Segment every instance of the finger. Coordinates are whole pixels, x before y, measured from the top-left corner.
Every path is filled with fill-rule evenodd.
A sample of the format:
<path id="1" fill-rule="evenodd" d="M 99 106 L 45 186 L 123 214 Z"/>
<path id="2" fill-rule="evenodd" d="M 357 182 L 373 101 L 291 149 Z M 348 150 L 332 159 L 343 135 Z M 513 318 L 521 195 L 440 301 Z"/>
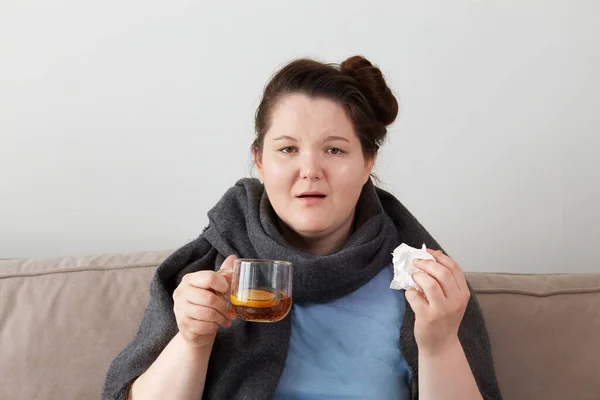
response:
<path id="1" fill-rule="evenodd" d="M 413 310 L 416 316 L 422 315 L 428 308 L 429 304 L 426 298 L 417 290 L 413 288 L 409 288 L 405 293 L 405 297 L 410 306 Z"/>
<path id="2" fill-rule="evenodd" d="M 435 258 L 437 262 L 448 268 L 452 273 L 460 290 L 468 290 L 466 279 L 462 270 L 456 261 L 439 250 L 435 250 L 427 249 L 428 252 Z"/>
<path id="3" fill-rule="evenodd" d="M 182 280 L 184 283 L 197 288 L 213 290 L 224 294 L 228 293 L 229 289 L 229 284 L 226 278 L 222 274 L 218 274 L 213 271 L 200 271 L 198 272 L 190 273 L 185 275 Z"/>
<path id="4" fill-rule="evenodd" d="M 229 317 L 231 314 L 230 310 L 226 301 L 222 296 L 223 295 L 218 295 L 213 292 L 208 290 L 204 290 L 193 287 L 187 291 L 183 297 L 188 302 L 194 305 L 207 307 L 212 308 L 216 310 L 227 317 Z"/>
<path id="5" fill-rule="evenodd" d="M 454 296 L 459 290 L 459 288 L 455 278 L 451 271 L 446 267 L 434 260 L 414 259 L 413 264 L 416 268 L 426 272 L 438 281 L 446 297 Z"/>
<path id="6" fill-rule="evenodd" d="M 442 305 L 446 299 L 443 291 L 437 280 L 430 276 L 426 273 L 422 271 L 416 271 L 412 276 L 414 281 L 422 290 L 430 305 Z"/>
<path id="7" fill-rule="evenodd" d="M 226 316 L 222 314 L 216 310 L 212 308 L 200 306 L 188 303 L 181 308 L 185 317 L 198 321 L 209 322 L 215 323 L 220 326 L 227 327 L 231 325 L 231 320 Z"/>

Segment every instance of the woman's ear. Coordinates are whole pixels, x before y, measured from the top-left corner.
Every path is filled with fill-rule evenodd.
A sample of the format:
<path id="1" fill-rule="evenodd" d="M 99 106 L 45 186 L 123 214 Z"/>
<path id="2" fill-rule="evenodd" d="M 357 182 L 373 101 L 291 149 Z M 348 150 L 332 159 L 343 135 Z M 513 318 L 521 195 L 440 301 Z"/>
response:
<path id="1" fill-rule="evenodd" d="M 261 181 L 264 181 L 263 176 L 262 155 L 261 151 L 258 150 L 254 147 L 252 150 L 254 162 Z"/>
<path id="2" fill-rule="evenodd" d="M 363 184 L 366 184 L 370 177 L 374 166 L 375 160 L 375 156 L 370 156 L 366 158 L 365 159 L 365 168 L 364 173 L 365 171 L 364 177 Z"/>

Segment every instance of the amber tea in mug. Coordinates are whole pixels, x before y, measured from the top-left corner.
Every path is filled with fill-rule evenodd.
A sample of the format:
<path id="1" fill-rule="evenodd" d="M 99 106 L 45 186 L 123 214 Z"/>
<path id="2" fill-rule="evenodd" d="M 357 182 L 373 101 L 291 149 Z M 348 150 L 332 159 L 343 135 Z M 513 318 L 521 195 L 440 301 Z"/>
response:
<path id="1" fill-rule="evenodd" d="M 276 322 L 285 318 L 291 309 L 292 301 L 292 264 L 284 261 L 247 259 L 239 259 L 234 261 L 230 295 L 230 306 L 239 318 L 253 322 Z"/>

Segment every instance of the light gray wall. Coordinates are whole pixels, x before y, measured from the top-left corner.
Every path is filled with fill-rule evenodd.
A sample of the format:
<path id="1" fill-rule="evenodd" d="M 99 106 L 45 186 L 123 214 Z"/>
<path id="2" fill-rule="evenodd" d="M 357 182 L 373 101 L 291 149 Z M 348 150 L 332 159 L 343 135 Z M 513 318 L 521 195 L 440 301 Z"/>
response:
<path id="1" fill-rule="evenodd" d="M 595 252 L 600 233 L 599 92 L 600 50 L 599 3 L 594 1 L 370 1 L 146 1 L 6 0 L 0 3 L 0 257 L 35 257 L 174 248 L 195 237 L 206 223 L 206 212 L 230 185 L 249 172 L 249 148 L 253 135 L 252 119 L 263 85 L 277 67 L 294 57 L 307 56 L 338 62 L 355 53 L 363 54 L 381 66 L 402 102 L 402 113 L 379 160 L 377 171 L 386 186 L 404 202 L 465 269 L 475 271 L 567 272 L 600 270 Z"/>

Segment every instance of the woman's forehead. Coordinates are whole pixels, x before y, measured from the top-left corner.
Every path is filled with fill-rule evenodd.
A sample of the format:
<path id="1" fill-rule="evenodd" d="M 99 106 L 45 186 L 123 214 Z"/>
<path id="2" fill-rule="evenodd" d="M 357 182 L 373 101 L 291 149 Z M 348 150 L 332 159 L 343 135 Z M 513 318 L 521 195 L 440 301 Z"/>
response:
<path id="1" fill-rule="evenodd" d="M 352 123 L 343 106 L 334 101 L 323 98 L 316 98 L 301 94 L 294 94 L 282 98 L 274 109 L 269 130 L 266 135 L 267 139 L 274 140 L 285 136 L 298 139 L 309 138 L 325 139 L 331 137 L 341 137 L 350 140 L 355 136 Z"/>

